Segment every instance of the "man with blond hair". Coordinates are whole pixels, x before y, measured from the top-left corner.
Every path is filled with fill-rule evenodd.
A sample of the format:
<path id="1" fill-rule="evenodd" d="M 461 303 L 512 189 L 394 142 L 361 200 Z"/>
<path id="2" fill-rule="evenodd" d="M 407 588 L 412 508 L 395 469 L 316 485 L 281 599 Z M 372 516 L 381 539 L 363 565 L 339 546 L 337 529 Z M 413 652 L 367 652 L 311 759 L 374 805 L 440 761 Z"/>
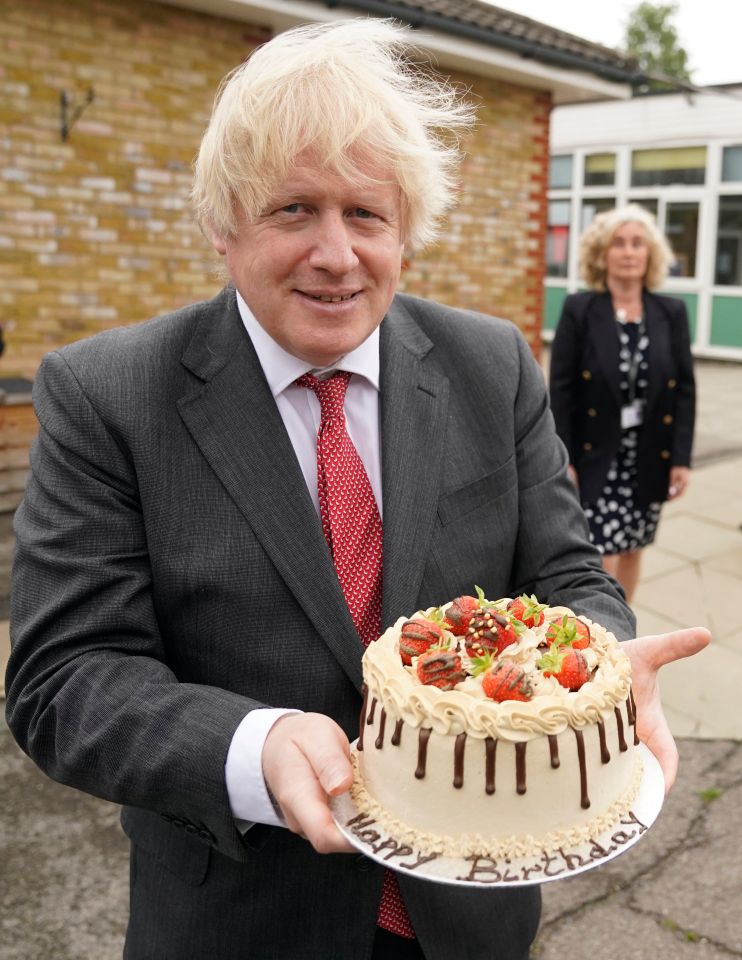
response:
<path id="1" fill-rule="evenodd" d="M 124 957 L 157 960 L 525 960 L 537 929 L 539 888 L 466 890 L 394 875 L 353 852 L 332 820 L 328 799 L 350 788 L 349 741 L 357 735 L 363 644 L 398 617 L 482 586 L 490 597 L 529 592 L 587 613 L 625 638 L 633 637 L 634 619 L 591 546 L 553 425 L 540 372 L 514 325 L 396 294 L 404 249 L 429 243 L 452 199 L 460 136 L 471 122 L 471 111 L 449 85 L 422 72 L 405 57 L 406 32 L 385 22 L 367 20 L 291 30 L 266 44 L 229 76 L 220 93 L 197 160 L 193 195 L 201 225 L 223 260 L 231 283 L 214 299 L 132 328 L 111 331 L 64 348 L 45 359 L 34 389 L 40 425 L 26 498 L 18 513 L 7 718 L 20 744 L 51 777 L 123 805 L 122 823 L 131 841 L 131 912 Z M 677 759 L 653 682 L 659 663 L 697 650 L 708 638 L 701 630 L 629 642 L 644 731 L 672 782 Z M 322 481 L 323 468 L 357 497 L 344 522 L 365 531 L 351 554 Z M 341 428 L 342 469 L 323 462 L 316 432 L 338 394 L 345 413 L 326 416 Z"/>

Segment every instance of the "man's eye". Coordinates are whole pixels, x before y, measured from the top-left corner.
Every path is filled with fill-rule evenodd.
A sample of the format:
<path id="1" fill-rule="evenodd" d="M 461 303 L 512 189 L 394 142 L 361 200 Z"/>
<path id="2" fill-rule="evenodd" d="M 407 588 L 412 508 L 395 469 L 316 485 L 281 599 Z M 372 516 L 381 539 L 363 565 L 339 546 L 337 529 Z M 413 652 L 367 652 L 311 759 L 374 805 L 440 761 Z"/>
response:
<path id="1" fill-rule="evenodd" d="M 288 214 L 298 213 L 301 208 L 301 203 L 295 202 L 281 207 L 281 212 L 290 213 Z"/>
<path id="2" fill-rule="evenodd" d="M 356 207 L 353 212 L 356 217 L 363 219 L 372 219 L 376 217 L 376 215 L 370 211 L 364 208 Z"/>

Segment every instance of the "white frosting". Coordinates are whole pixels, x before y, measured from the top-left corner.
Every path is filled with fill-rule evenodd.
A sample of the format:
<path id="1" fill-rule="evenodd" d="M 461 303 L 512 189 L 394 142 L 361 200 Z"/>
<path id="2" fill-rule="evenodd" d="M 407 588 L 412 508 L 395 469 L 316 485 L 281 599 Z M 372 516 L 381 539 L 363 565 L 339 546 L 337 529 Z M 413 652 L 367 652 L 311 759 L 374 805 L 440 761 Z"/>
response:
<path id="1" fill-rule="evenodd" d="M 384 824 L 397 840 L 413 844 L 419 849 L 455 856 L 481 855 L 524 855 L 592 838 L 620 819 L 634 800 L 642 771 L 630 721 L 630 663 L 612 634 L 583 616 L 591 631 L 591 646 L 584 651 L 591 678 L 575 693 L 561 686 L 554 677 L 545 677 L 536 664 L 545 651 L 539 648 L 551 620 L 575 615 L 565 607 L 546 608 L 544 625 L 528 629 L 497 658 L 514 662 L 527 673 L 534 693 L 532 700 L 495 702 L 484 695 L 480 677 L 469 676 L 449 692 L 420 682 L 414 666 L 404 666 L 398 649 L 403 617 L 367 648 L 363 663 L 367 708 L 353 794 L 359 808 Z M 431 730 L 424 752 L 424 775 L 416 776 L 421 764 L 421 732 Z M 458 788 L 453 784 L 457 761 L 464 782 Z M 390 741 L 396 729 L 401 740 L 395 745 Z M 458 644 L 461 657 L 468 660 L 463 643 Z M 458 737 L 460 754 L 458 762 L 454 748 Z M 496 602 L 503 611 L 508 599 Z"/>

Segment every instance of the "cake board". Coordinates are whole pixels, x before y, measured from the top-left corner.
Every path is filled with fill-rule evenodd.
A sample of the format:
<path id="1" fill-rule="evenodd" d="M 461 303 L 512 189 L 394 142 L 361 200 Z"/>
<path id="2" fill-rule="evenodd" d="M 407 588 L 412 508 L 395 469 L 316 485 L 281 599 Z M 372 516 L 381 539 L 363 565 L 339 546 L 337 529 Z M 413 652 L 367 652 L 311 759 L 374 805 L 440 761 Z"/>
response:
<path id="1" fill-rule="evenodd" d="M 486 854 L 457 858 L 423 852 L 397 840 L 374 819 L 360 811 L 348 792 L 330 800 L 334 820 L 341 832 L 356 849 L 374 861 L 400 873 L 439 883 L 469 887 L 522 886 L 548 882 L 576 875 L 606 863 L 630 849 L 650 828 L 659 814 L 664 800 L 665 790 L 664 778 L 658 761 L 644 743 L 637 747 L 643 762 L 643 771 L 638 793 L 630 809 L 613 827 L 587 842 L 565 849 L 543 851 L 526 857 L 493 859 Z"/>

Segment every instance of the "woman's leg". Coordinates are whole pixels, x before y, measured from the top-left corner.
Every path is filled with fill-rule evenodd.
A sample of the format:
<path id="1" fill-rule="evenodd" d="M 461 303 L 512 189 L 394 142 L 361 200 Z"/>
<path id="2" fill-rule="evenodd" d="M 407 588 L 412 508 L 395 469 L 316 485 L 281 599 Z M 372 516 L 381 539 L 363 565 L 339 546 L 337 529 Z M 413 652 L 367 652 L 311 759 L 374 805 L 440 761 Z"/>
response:
<path id="1" fill-rule="evenodd" d="M 627 602 L 631 602 L 639 580 L 641 559 L 641 549 L 624 553 L 603 556 L 603 568 L 620 583 L 625 591 Z"/>

